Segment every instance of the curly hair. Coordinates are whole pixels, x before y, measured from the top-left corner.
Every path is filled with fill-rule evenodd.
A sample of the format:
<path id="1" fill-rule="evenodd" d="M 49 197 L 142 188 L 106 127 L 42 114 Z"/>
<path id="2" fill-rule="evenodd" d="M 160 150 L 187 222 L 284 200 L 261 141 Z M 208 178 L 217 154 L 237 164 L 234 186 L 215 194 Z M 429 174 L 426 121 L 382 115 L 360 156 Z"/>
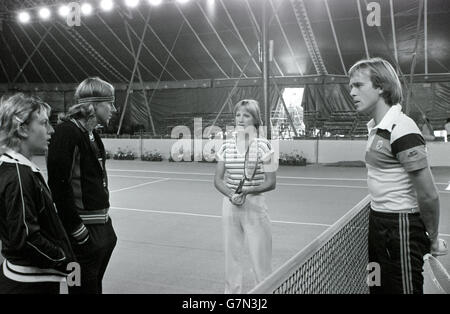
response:
<path id="1" fill-rule="evenodd" d="M 18 93 L 8 98 L 2 98 L 0 101 L 0 147 L 4 146 L 9 148 L 13 148 L 20 144 L 22 138 L 19 133 L 19 128 L 23 125 L 29 124 L 34 119 L 34 114 L 45 110 L 47 115 L 49 116 L 51 111 L 51 107 L 39 98 L 32 96 L 27 96 L 22 93 Z"/>

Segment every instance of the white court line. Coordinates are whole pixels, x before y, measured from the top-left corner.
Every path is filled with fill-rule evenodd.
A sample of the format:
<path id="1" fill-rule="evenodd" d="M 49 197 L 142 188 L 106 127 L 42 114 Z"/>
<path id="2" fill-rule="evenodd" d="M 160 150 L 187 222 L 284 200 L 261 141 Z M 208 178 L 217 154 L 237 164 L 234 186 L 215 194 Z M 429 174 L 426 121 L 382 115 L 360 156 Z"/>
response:
<path id="1" fill-rule="evenodd" d="M 206 173 L 184 172 L 161 171 L 147 170 L 137 170 L 115 169 L 107 169 L 108 171 L 125 172 L 131 172 L 154 173 L 165 174 L 188 175 L 210 176 L 214 176 L 214 173 Z M 314 180 L 337 181 L 367 181 L 367 178 L 341 178 L 319 177 L 304 177 L 282 176 L 278 176 L 277 174 L 277 178 L 283 179 L 306 180 Z M 449 182 L 442 183 L 437 181 L 435 184 L 440 185 L 449 185 Z"/>
<path id="2" fill-rule="evenodd" d="M 286 186 L 296 186 L 315 187 L 319 187 L 338 188 L 346 188 L 363 189 L 367 189 L 367 186 L 356 186 L 338 185 L 325 185 L 311 184 L 307 184 L 289 183 L 277 183 L 277 185 Z"/>
<path id="3" fill-rule="evenodd" d="M 215 174 L 213 173 L 202 173 L 182 172 L 177 172 L 165 171 L 145 170 L 133 170 L 121 169 L 117 169 L 107 168 L 107 171 L 126 172 L 133 172 L 152 173 L 171 174 L 175 174 L 184 175 L 182 174 L 189 175 L 195 175 L 212 176 Z"/>
<path id="4" fill-rule="evenodd" d="M 289 183 L 285 183 L 277 182 L 277 185 L 282 186 L 296 186 L 313 187 L 317 187 L 340 188 L 344 188 L 363 189 L 367 189 L 367 186 L 358 186 L 336 185 L 323 185 L 311 184 Z M 173 181 L 181 181 L 204 182 L 212 182 L 212 180 L 197 179 L 181 178 L 170 178 L 158 177 L 136 176 L 131 176 L 113 175 L 109 175 L 109 177 L 127 178 L 142 179 L 167 179 Z M 439 193 L 444 194 L 450 194 L 450 191 L 439 191 Z"/>
<path id="5" fill-rule="evenodd" d="M 110 207 L 111 209 L 127 211 L 141 212 L 148 213 L 154 213 L 161 214 L 174 215 L 193 216 L 198 217 L 217 218 L 221 219 L 222 217 L 223 216 L 213 215 L 199 214 L 183 212 L 163 211 L 153 210 L 149 210 L 130 208 L 114 207 Z M 275 223 L 286 224 L 303 225 L 318 226 L 325 227 L 329 227 L 332 225 L 326 224 L 298 222 L 285 221 L 273 220 L 270 222 Z"/>
<path id="6" fill-rule="evenodd" d="M 193 216 L 197 217 L 218 218 L 222 218 L 222 216 L 214 215 L 199 214 L 182 212 L 164 211 L 152 210 L 136 209 L 132 208 L 114 207 L 109 207 L 112 209 L 118 210 L 138 212 L 149 213 L 165 214 L 170 215 L 174 215 Z M 284 221 L 276 220 L 271 220 L 272 223 L 286 224 L 303 225 L 313 226 L 328 227 L 332 226 L 329 224 L 312 223 L 300 222 Z M 450 234 L 447 234 L 439 233 L 439 236 L 450 237 Z"/>
<path id="7" fill-rule="evenodd" d="M 128 187 L 116 190 L 110 191 L 110 193 L 120 192 L 123 191 L 132 189 L 143 186 L 147 185 L 164 181 L 168 181 L 170 179 L 168 178 L 162 178 L 164 179 L 148 182 L 144 183 Z"/>
<path id="8" fill-rule="evenodd" d="M 286 186 L 298 186 L 315 187 L 319 187 L 340 188 L 350 188 L 363 189 L 367 189 L 367 187 L 363 186 L 357 186 L 335 185 L 319 185 L 311 184 L 289 183 L 284 183 L 278 182 L 277 185 Z M 169 179 L 172 181 L 183 181 L 204 182 L 214 182 L 211 180 L 196 179 L 180 178 L 174 178 L 152 177 L 148 177 L 132 176 L 110 175 L 110 177 L 130 178 L 149 179 Z"/>

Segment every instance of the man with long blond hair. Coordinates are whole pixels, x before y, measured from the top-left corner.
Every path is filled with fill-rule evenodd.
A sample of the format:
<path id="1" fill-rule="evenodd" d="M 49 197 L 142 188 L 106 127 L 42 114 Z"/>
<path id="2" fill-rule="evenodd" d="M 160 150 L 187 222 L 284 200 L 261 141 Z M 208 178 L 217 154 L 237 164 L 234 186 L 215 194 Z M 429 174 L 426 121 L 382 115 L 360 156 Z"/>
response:
<path id="1" fill-rule="evenodd" d="M 48 171 L 49 183 L 62 221 L 71 239 L 73 248 L 81 267 L 81 287 L 69 287 L 69 293 L 90 293 L 97 294 L 102 293 L 102 280 L 117 240 L 108 212 L 110 207 L 109 200 L 108 182 L 105 164 L 105 150 L 100 137 L 95 131 L 95 127 L 99 124 L 107 125 L 112 115 L 116 110 L 114 106 L 114 86 L 96 77 L 85 79 L 77 88 L 75 94 L 75 103 L 69 110 L 63 122 L 55 126 L 55 133 L 50 144 L 48 154 Z"/>

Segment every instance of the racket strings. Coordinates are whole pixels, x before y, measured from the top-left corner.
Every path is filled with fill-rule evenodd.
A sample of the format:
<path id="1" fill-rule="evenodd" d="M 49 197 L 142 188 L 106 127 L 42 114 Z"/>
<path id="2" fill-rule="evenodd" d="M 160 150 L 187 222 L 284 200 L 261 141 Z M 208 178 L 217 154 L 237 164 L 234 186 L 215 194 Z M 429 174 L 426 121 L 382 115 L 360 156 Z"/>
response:
<path id="1" fill-rule="evenodd" d="M 249 146 L 245 156 L 244 167 L 244 175 L 247 180 L 252 180 L 256 174 L 259 167 L 259 156 L 258 145 L 257 141 L 253 141 Z"/>

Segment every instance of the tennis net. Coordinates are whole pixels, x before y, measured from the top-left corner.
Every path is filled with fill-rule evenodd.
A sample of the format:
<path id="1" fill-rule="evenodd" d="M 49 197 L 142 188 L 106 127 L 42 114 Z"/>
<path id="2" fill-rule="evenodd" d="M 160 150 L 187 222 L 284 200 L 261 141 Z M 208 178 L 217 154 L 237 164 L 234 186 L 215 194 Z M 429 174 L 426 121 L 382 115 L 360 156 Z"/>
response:
<path id="1" fill-rule="evenodd" d="M 368 253 L 368 236 L 369 196 L 367 196 L 355 206 L 340 219 L 317 238 L 249 292 L 253 294 L 360 294 L 368 293 L 369 289 L 366 281 L 367 277 Z"/>

